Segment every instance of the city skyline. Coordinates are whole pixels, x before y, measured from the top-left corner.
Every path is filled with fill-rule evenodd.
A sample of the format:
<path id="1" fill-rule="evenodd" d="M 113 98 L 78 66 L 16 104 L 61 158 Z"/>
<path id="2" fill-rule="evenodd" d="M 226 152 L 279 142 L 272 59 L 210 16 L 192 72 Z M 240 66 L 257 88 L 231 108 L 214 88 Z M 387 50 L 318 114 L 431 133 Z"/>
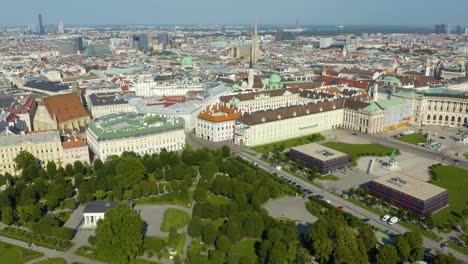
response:
<path id="1" fill-rule="evenodd" d="M 383 1 L 360 0 L 346 1 L 337 0 L 329 1 L 313 1 L 297 0 L 273 3 L 263 0 L 252 3 L 246 0 L 240 0 L 235 3 L 219 3 L 212 0 L 207 0 L 195 2 L 179 1 L 161 4 L 156 1 L 140 0 L 130 2 L 120 1 L 106 1 L 93 2 L 86 0 L 80 2 L 70 3 L 64 8 L 60 1 L 54 0 L 39 2 L 29 0 L 21 4 L 28 5 L 28 12 L 17 12 L 21 7 L 16 3 L 9 2 L 2 5 L 4 11 L 3 24 L 10 26 L 15 25 L 35 24 L 39 13 L 43 15 L 46 24 L 56 24 L 61 21 L 67 24 L 93 25 L 100 24 L 128 24 L 132 25 L 145 24 L 149 25 L 164 24 L 251 24 L 254 16 L 259 18 L 259 24 L 295 24 L 296 19 L 300 20 L 302 24 L 345 24 L 366 25 L 370 24 L 387 25 L 430 25 L 438 23 L 467 25 L 468 19 L 462 11 L 468 9 L 468 3 L 451 0 L 446 1 L 444 6 L 436 5 L 436 1 L 432 0 L 426 1 L 418 0 L 409 2 L 400 0 L 393 1 L 390 5 Z"/>

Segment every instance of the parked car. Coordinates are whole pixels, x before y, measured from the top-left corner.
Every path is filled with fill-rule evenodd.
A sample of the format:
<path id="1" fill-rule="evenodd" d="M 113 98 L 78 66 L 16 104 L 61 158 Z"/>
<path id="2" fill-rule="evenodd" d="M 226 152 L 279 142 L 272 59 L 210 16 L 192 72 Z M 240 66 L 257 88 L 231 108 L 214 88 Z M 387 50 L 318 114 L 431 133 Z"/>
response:
<path id="1" fill-rule="evenodd" d="M 445 250 L 448 249 L 448 243 L 446 242 L 441 244 L 441 248 Z"/>
<path id="2" fill-rule="evenodd" d="M 392 225 L 398 222 L 399 220 L 399 218 L 395 216 L 393 216 L 393 218 L 392 216 L 388 222 L 388 224 Z"/>
<path id="3" fill-rule="evenodd" d="M 381 217 L 381 220 L 384 221 L 388 221 L 390 219 L 390 215 L 385 215 Z"/>
<path id="4" fill-rule="evenodd" d="M 362 221 L 364 222 L 368 222 L 371 220 L 368 218 L 363 218 Z"/>
<path id="5" fill-rule="evenodd" d="M 337 206 L 337 209 L 342 210 L 344 209 L 344 206 L 340 205 L 341 206 Z"/>

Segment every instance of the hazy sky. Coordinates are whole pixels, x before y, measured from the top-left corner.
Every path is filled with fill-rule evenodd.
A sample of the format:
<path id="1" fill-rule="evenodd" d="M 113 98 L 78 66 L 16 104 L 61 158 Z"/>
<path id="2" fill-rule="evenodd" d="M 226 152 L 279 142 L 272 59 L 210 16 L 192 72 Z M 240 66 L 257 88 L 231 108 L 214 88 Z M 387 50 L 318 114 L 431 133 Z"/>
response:
<path id="1" fill-rule="evenodd" d="M 468 25 L 468 0 L 462 0 L 0 0 L 0 24 L 12 25 L 37 23 L 37 14 L 42 13 L 47 23 L 57 23 L 62 20 L 64 24 L 242 24 L 251 23 L 257 15 L 260 24 L 294 24 L 297 17 L 303 24 L 399 24 L 430 25 L 439 23 Z"/>

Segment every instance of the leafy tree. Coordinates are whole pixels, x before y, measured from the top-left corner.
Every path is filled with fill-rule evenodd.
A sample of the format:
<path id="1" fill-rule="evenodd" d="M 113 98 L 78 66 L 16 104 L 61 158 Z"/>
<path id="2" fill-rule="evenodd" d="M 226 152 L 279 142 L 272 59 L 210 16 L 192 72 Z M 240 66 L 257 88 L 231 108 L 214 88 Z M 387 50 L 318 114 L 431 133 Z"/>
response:
<path id="1" fill-rule="evenodd" d="M 375 237 L 373 228 L 369 225 L 361 225 L 359 228 L 359 237 L 364 243 L 367 249 L 367 253 L 368 252 L 377 245 L 377 242 L 376 237 Z"/>
<path id="2" fill-rule="evenodd" d="M 1 210 L 1 216 L 2 222 L 6 225 L 11 225 L 13 222 L 14 218 L 13 214 L 13 210 L 11 206 L 3 206 Z"/>
<path id="3" fill-rule="evenodd" d="M 450 253 L 448 254 L 443 254 L 439 252 L 436 256 L 434 260 L 434 264 L 463 264 L 463 261 L 460 260 L 456 258 L 455 257 L 454 255 Z"/>
<path id="4" fill-rule="evenodd" d="M 218 234 L 218 231 L 216 227 L 211 223 L 207 223 L 203 226 L 202 231 L 202 239 L 205 244 L 213 244 Z"/>
<path id="5" fill-rule="evenodd" d="M 394 245 L 384 245 L 386 246 L 382 247 L 376 257 L 376 263 L 379 264 L 395 264 L 399 263 L 399 258 L 397 250 Z"/>
<path id="6" fill-rule="evenodd" d="M 178 239 L 178 235 L 176 227 L 172 226 L 171 225 L 169 232 L 168 241 L 168 245 L 174 248 L 177 244 Z"/>
<path id="7" fill-rule="evenodd" d="M 217 250 L 213 250 L 209 252 L 209 257 L 210 263 L 214 263 L 219 264 L 225 263 L 225 259 L 226 255 L 224 252 Z"/>
<path id="8" fill-rule="evenodd" d="M 229 157 L 231 153 L 231 151 L 229 147 L 230 146 L 225 145 L 221 148 L 223 157 Z"/>
<path id="9" fill-rule="evenodd" d="M 201 217 L 194 216 L 189 223 L 188 228 L 188 234 L 192 237 L 197 237 L 201 235 L 202 227 L 202 222 L 200 218 Z"/>
<path id="10" fill-rule="evenodd" d="M 19 170 L 23 170 L 27 168 L 31 165 L 35 165 L 36 163 L 36 159 L 30 152 L 23 150 L 18 153 L 18 154 L 14 159 L 14 161 L 16 165 L 16 169 Z"/>
<path id="11" fill-rule="evenodd" d="M 105 197 L 105 193 L 106 194 L 104 190 L 96 190 L 96 191 L 95 195 L 97 200 L 101 200 Z"/>
<path id="12" fill-rule="evenodd" d="M 411 252 L 411 248 L 409 244 L 405 238 L 401 236 L 402 237 L 398 237 L 395 243 L 396 248 L 397 248 L 400 259 L 403 262 L 407 262 L 410 257 Z"/>
<path id="13" fill-rule="evenodd" d="M 72 164 L 67 164 L 65 167 L 65 173 L 67 176 L 71 176 L 74 175 L 74 169 Z"/>
<path id="14" fill-rule="evenodd" d="M 419 233 L 412 231 L 414 232 L 406 232 L 403 236 L 403 238 L 408 242 L 410 249 L 411 247 L 409 259 L 412 262 L 419 261 L 417 260 L 422 260 L 424 256 L 424 253 L 422 249 L 423 243 L 423 239 Z"/>
<path id="15" fill-rule="evenodd" d="M 232 219 L 232 218 L 228 220 L 227 225 L 227 232 L 226 230 L 227 235 L 232 242 L 235 243 L 239 241 L 242 237 L 242 232 L 241 227 L 237 219 Z"/>
<path id="16" fill-rule="evenodd" d="M 143 180 L 145 175 L 146 169 L 139 159 L 130 157 L 122 158 L 116 167 L 116 171 L 115 182 L 121 185 L 122 187 L 127 188 L 138 183 Z"/>
<path id="17" fill-rule="evenodd" d="M 329 262 L 331 255 L 333 251 L 333 242 L 329 239 L 326 238 L 322 239 L 318 239 L 313 241 L 312 247 L 314 251 L 314 255 L 317 257 L 321 258 L 325 263 Z"/>
<path id="18" fill-rule="evenodd" d="M 222 235 L 218 237 L 215 244 L 217 249 L 221 251 L 226 253 L 230 252 L 230 250 L 232 246 L 231 240 L 225 235 Z"/>
<path id="19" fill-rule="evenodd" d="M 57 167 L 54 161 L 49 161 L 51 162 L 48 162 L 46 166 L 48 177 L 52 179 L 56 177 L 57 175 Z"/>
<path id="20" fill-rule="evenodd" d="M 76 160 L 73 165 L 75 175 L 76 174 L 81 174 L 85 175 L 86 173 L 86 169 L 82 162 L 78 160 Z"/>
<path id="21" fill-rule="evenodd" d="M 98 255 L 114 263 L 128 263 L 139 255 L 142 247 L 143 239 L 142 231 L 143 227 L 143 222 L 140 216 L 134 212 L 127 202 L 120 203 L 114 208 L 107 211 L 103 220 L 98 221 L 98 225 L 96 231 L 96 249 Z"/>
<path id="22" fill-rule="evenodd" d="M 95 159 L 93 163 L 93 169 L 94 171 L 98 171 L 104 167 L 102 166 L 104 166 L 102 161 L 99 159 Z"/>

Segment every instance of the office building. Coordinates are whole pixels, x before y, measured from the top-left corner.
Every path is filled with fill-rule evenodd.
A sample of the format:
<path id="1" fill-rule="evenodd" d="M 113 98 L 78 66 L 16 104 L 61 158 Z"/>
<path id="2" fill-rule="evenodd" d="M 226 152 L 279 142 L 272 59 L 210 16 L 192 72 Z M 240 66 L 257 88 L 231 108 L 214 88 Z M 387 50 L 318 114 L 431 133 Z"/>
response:
<path id="1" fill-rule="evenodd" d="M 141 51 L 145 52 L 149 50 L 149 46 L 148 37 L 146 34 L 142 34 L 138 35 L 133 35 L 132 38 L 132 47 Z"/>
<path id="2" fill-rule="evenodd" d="M 49 24 L 47 28 L 47 33 L 50 34 L 56 34 L 57 32 L 57 26 L 54 24 Z"/>
<path id="3" fill-rule="evenodd" d="M 102 57 L 111 56 L 112 54 L 112 53 L 108 44 L 92 44 L 91 46 L 90 44 L 86 50 L 88 58 L 89 57 Z"/>
<path id="4" fill-rule="evenodd" d="M 76 55 L 78 52 L 78 46 L 76 42 L 74 41 L 62 41 L 57 43 L 57 49 L 59 53 L 59 55 L 63 56 L 70 55 Z"/>
<path id="5" fill-rule="evenodd" d="M 42 14 L 39 14 L 38 17 L 39 23 L 38 27 L 39 25 L 39 34 L 43 35 L 43 34 L 47 33 L 45 31 L 45 26 L 44 26 Z"/>
<path id="6" fill-rule="evenodd" d="M 81 161 L 82 163 L 86 163 L 90 164 L 89 150 L 88 146 L 84 140 L 80 137 L 76 136 L 72 136 L 68 137 L 65 137 L 62 143 L 63 153 L 63 157 L 62 159 L 63 165 L 72 164 L 76 161 Z"/>
<path id="7" fill-rule="evenodd" d="M 62 22 L 61 21 L 58 25 L 57 29 L 57 33 L 60 34 L 64 34 L 64 26 Z"/>
<path id="8" fill-rule="evenodd" d="M 94 93 L 87 96 L 88 107 L 90 110 L 93 118 L 98 118 L 107 115 L 122 112 L 131 112 L 133 109 L 123 95 L 114 93 Z"/>
<path id="9" fill-rule="evenodd" d="M 320 38 L 320 46 L 318 46 L 322 49 L 329 48 L 332 44 L 333 43 L 333 39 L 331 38 Z"/>
<path id="10" fill-rule="evenodd" d="M 169 36 L 167 32 L 161 32 L 159 33 L 158 34 L 158 44 L 163 44 L 161 45 L 168 46 L 169 44 Z"/>
<path id="11" fill-rule="evenodd" d="M 339 169 L 349 166 L 350 162 L 349 156 L 346 154 L 321 145 L 313 143 L 291 148 L 289 153 L 289 157 L 296 162 L 301 161 L 309 168 L 317 167 L 321 174 L 327 174 Z"/>
<path id="12" fill-rule="evenodd" d="M 182 149 L 185 144 L 184 120 L 182 118 L 170 117 L 169 118 L 161 115 L 128 113 L 120 113 L 103 117 L 89 124 L 87 131 L 87 139 L 90 148 L 99 159 L 104 160 L 108 157 L 114 155 L 120 155 L 125 151 L 129 152 L 131 151 L 141 155 L 148 154 L 158 153 L 163 149 L 170 151 L 177 151 Z"/>
<path id="13" fill-rule="evenodd" d="M 371 195 L 388 203 L 392 203 L 393 206 L 407 210 L 410 210 L 421 216 L 431 214 L 447 206 L 448 202 L 448 190 L 403 174 L 398 172 L 394 172 L 386 176 L 384 176 L 370 182 Z"/>

